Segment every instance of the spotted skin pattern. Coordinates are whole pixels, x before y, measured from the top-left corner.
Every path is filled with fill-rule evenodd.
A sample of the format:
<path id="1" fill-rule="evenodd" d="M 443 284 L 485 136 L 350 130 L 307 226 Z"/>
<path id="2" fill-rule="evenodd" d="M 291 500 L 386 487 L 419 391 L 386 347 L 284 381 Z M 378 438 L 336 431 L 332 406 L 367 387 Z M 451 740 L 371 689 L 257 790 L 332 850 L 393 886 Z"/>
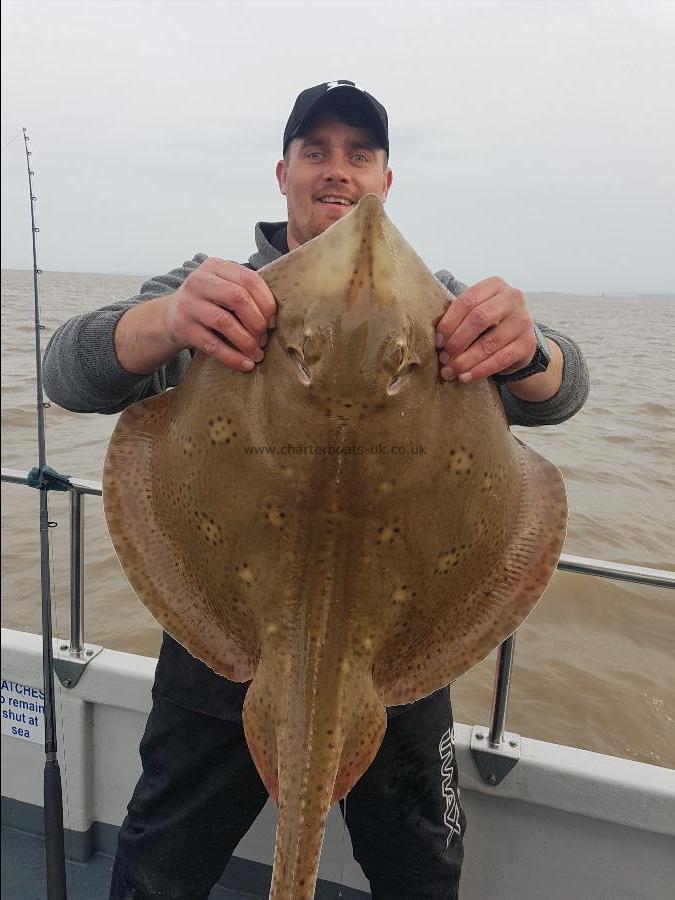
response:
<path id="1" fill-rule="evenodd" d="M 453 681 L 485 657 L 522 623 L 544 591 L 561 552 L 566 522 L 565 489 L 558 469 L 511 436 L 496 387 L 487 379 L 468 385 L 440 380 L 433 332 L 451 297 L 389 221 L 378 198 L 371 194 L 322 235 L 260 271 L 278 302 L 278 325 L 267 346 L 264 361 L 250 374 L 237 373 L 198 353 L 181 387 L 128 408 L 120 418 L 109 447 L 104 474 L 105 513 L 114 547 L 135 592 L 168 633 L 216 672 L 235 681 L 253 680 L 245 698 L 244 727 L 252 757 L 280 812 L 271 895 L 276 900 L 304 900 L 313 897 L 327 811 L 355 784 L 376 755 L 386 728 L 385 706 L 412 702 Z M 346 452 L 349 447 L 372 448 L 421 444 L 424 453 Z M 321 452 L 282 452 L 283 447 L 330 448 Z"/>

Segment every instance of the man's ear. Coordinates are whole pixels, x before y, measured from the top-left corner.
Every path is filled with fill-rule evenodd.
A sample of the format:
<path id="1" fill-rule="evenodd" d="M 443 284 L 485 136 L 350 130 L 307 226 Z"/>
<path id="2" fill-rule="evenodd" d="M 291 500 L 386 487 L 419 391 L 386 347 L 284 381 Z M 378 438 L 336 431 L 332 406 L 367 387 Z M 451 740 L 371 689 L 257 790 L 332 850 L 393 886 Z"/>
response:
<path id="1" fill-rule="evenodd" d="M 276 175 L 279 186 L 280 191 L 282 195 L 286 196 L 286 183 L 287 173 L 285 161 L 283 160 L 279 160 L 276 166 Z"/>
<path id="2" fill-rule="evenodd" d="M 383 176 L 383 180 L 382 201 L 384 202 L 386 199 L 393 180 L 393 173 L 391 168 L 388 166 Z"/>

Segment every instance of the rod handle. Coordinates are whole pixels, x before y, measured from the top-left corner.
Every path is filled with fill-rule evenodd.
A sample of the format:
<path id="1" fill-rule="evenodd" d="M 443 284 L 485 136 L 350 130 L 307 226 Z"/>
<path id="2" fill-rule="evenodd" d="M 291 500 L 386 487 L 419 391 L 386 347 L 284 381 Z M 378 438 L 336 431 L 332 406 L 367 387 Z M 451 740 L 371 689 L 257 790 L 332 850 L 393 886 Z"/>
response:
<path id="1" fill-rule="evenodd" d="M 45 762 L 44 777 L 44 805 L 47 894 L 48 900 L 67 900 L 65 866 L 62 790 L 60 770 L 57 760 Z"/>

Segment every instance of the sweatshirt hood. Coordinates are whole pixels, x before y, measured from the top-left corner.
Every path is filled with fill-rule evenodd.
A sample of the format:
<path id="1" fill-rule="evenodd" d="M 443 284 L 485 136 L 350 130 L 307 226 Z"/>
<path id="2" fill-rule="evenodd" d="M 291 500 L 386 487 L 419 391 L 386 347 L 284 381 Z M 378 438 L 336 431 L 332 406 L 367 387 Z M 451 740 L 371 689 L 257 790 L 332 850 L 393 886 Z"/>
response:
<path id="1" fill-rule="evenodd" d="M 255 270 L 259 269 L 284 255 L 284 253 L 272 245 L 271 241 L 276 233 L 281 229 L 287 227 L 287 222 L 282 221 L 280 222 L 258 222 L 255 227 L 255 240 L 257 252 L 249 257 L 249 263 Z"/>

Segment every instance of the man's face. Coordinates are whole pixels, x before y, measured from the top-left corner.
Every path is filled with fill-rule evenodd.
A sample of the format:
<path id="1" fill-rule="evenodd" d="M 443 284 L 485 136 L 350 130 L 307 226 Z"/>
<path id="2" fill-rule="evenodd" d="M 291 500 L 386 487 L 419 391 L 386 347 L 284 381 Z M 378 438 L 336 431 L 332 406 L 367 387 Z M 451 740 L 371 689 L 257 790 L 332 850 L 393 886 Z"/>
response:
<path id="1" fill-rule="evenodd" d="M 332 112 L 317 115 L 306 134 L 290 143 L 287 154 L 288 162 L 278 161 L 276 172 L 281 192 L 287 197 L 288 220 L 288 245 L 291 250 L 324 232 L 332 224 L 346 214 L 366 193 L 376 193 L 384 202 L 392 181 L 392 170 L 384 165 L 385 151 L 376 146 L 369 129 L 347 125 Z"/>

